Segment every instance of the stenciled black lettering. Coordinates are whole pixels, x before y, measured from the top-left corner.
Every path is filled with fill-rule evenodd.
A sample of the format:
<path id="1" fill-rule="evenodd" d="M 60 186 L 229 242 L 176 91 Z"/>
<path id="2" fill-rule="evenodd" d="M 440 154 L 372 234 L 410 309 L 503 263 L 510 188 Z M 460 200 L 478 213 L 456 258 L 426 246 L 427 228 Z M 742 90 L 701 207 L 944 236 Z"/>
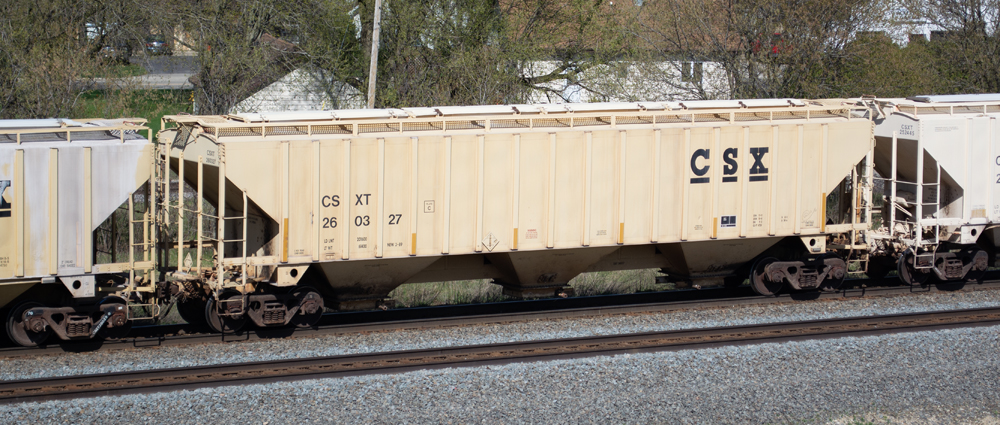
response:
<path id="1" fill-rule="evenodd" d="M 690 164 L 692 172 L 698 177 L 691 179 L 691 183 L 695 184 L 700 183 L 709 183 L 709 177 L 700 177 L 705 175 L 709 172 L 710 165 L 705 165 L 701 167 L 698 167 L 698 158 L 700 157 L 706 160 L 710 159 L 710 149 L 696 149 L 692 155 Z"/>
<path id="2" fill-rule="evenodd" d="M 704 176 L 708 171 L 710 167 L 708 164 L 702 167 L 697 167 L 697 158 L 702 157 L 707 160 L 710 159 L 710 151 L 707 149 L 697 149 L 692 156 L 691 161 L 691 168 L 693 172 L 696 176 Z"/>
<path id="3" fill-rule="evenodd" d="M 768 147 L 759 147 L 757 148 L 750 148 L 750 152 L 753 157 L 754 163 L 750 170 L 750 174 L 766 174 L 768 170 L 763 164 L 763 157 L 768 151 Z"/>
<path id="4" fill-rule="evenodd" d="M 723 173 L 727 175 L 732 175 L 736 173 L 738 169 L 738 164 L 735 158 L 737 158 L 738 152 L 737 148 L 729 148 L 724 151 L 723 158 L 725 164 L 723 169 Z"/>
<path id="5" fill-rule="evenodd" d="M 322 206 L 326 208 L 331 207 L 339 207 L 340 204 L 339 195 L 335 195 L 331 196 L 322 196 L 321 201 Z"/>
<path id="6" fill-rule="evenodd" d="M 723 154 L 723 159 L 725 163 L 723 167 L 723 172 L 725 176 L 723 177 L 722 182 L 736 182 L 737 178 L 735 175 L 738 169 L 738 164 L 736 160 L 738 156 L 738 148 L 727 148 Z"/>
<path id="7" fill-rule="evenodd" d="M 353 205 L 368 205 L 369 203 L 370 198 L 370 194 L 355 194 L 355 204 Z"/>

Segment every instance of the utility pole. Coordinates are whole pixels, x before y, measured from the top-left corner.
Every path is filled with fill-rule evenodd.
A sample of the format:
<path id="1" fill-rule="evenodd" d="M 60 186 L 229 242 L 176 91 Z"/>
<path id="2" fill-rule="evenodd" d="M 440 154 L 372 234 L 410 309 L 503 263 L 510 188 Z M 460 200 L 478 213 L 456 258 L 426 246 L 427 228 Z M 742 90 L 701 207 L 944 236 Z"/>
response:
<path id="1" fill-rule="evenodd" d="M 372 44 L 369 79 L 368 89 L 367 106 L 370 109 L 374 107 L 375 97 L 376 77 L 379 45 L 380 27 L 380 20 L 381 0 L 375 0 L 374 24 L 373 27 Z"/>

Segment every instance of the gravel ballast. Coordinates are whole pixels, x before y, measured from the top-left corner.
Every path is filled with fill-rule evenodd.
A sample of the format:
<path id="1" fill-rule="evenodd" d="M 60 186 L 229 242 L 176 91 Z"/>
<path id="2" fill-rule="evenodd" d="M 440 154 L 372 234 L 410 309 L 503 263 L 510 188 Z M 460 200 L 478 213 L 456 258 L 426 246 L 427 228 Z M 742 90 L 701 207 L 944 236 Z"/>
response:
<path id="1" fill-rule="evenodd" d="M 928 294 L 830 301 L 795 302 L 778 304 L 728 307 L 658 313 L 524 322 L 425 330 L 382 332 L 378 333 L 277 339 L 235 343 L 180 346 L 51 355 L 28 358 L 14 358 L 0 359 L 0 380 L 30 379 L 44 377 L 244 362 L 468 345 L 696 328 L 731 326 L 773 322 L 813 320 L 838 317 L 864 316 L 1000 306 L 1000 290 Z"/>
<path id="2" fill-rule="evenodd" d="M 633 355 L 483 367 L 421 371 L 402 374 L 316 380 L 154 394 L 0 406 L 0 423 L 235 423 L 657 423 L 997 423 L 1000 406 L 1000 326 L 939 331 Z"/>

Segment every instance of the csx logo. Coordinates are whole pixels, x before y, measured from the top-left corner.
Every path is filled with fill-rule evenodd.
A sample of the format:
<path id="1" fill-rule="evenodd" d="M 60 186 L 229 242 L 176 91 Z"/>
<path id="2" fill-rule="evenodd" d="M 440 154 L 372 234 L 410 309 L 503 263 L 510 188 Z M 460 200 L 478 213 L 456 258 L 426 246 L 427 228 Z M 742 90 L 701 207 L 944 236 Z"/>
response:
<path id="1" fill-rule="evenodd" d="M 12 206 L 10 202 L 8 202 L 6 198 L 6 194 L 7 188 L 11 186 L 11 180 L 0 180 L 0 218 L 11 217 Z"/>
<path id="2" fill-rule="evenodd" d="M 710 177 L 702 177 L 708 174 L 710 167 L 710 149 L 696 149 L 691 157 L 690 165 L 695 177 L 690 180 L 692 184 L 709 183 Z M 764 155 L 768 152 L 768 147 L 758 147 L 749 149 L 754 161 L 749 171 L 749 182 L 766 181 L 768 170 L 763 164 Z M 723 161 L 724 161 L 722 182 L 736 182 L 739 165 L 736 159 L 738 156 L 738 148 L 728 148 L 723 153 Z"/>

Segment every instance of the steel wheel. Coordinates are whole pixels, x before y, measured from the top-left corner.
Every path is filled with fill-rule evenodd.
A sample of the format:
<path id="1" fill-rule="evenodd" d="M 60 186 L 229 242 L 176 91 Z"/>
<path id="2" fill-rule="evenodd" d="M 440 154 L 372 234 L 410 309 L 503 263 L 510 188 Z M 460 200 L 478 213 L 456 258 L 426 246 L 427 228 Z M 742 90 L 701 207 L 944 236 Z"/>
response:
<path id="1" fill-rule="evenodd" d="M 909 249 L 902 254 L 897 262 L 897 268 L 900 280 L 905 284 L 913 286 L 921 285 L 927 282 L 931 275 L 931 273 L 922 273 L 913 268 L 913 259 L 914 255 L 912 250 Z"/>
<path id="2" fill-rule="evenodd" d="M 891 257 L 870 257 L 867 266 L 866 275 L 872 279 L 878 279 L 883 278 L 891 271 L 895 269 L 896 265 Z"/>
<path id="3" fill-rule="evenodd" d="M 104 325 L 99 329 L 97 334 L 100 338 L 109 339 L 116 339 L 126 337 L 132 328 L 132 322 L 129 318 L 128 304 L 123 298 L 115 296 L 110 296 L 103 299 L 100 303 L 101 306 L 112 304 L 122 304 L 108 319 Z M 97 320 L 104 316 L 103 311 Z"/>
<path id="4" fill-rule="evenodd" d="M 772 280 L 772 277 L 767 275 L 766 269 L 768 265 L 779 260 L 772 257 L 766 257 L 757 261 L 753 267 L 750 278 L 751 286 L 755 292 L 761 295 L 774 295 L 784 287 L 784 278 L 776 282 Z"/>
<path id="5" fill-rule="evenodd" d="M 195 299 L 177 303 L 176 307 L 179 314 L 188 324 L 197 327 L 202 328 L 207 325 L 205 317 L 205 300 Z"/>
<path id="6" fill-rule="evenodd" d="M 299 306 L 299 310 L 291 320 L 291 324 L 300 328 L 306 328 L 315 326 L 322 316 L 324 308 L 324 304 L 322 296 L 314 289 L 310 287 L 298 287 L 290 293 L 298 300 Z"/>
<path id="7" fill-rule="evenodd" d="M 242 294 L 233 291 L 231 292 L 224 292 L 218 296 L 218 300 L 213 298 L 208 301 L 205 306 L 204 315 L 207 324 L 210 329 L 215 332 L 235 332 L 239 330 L 246 324 L 247 320 L 245 304 Z"/>
<path id="8" fill-rule="evenodd" d="M 51 335 L 51 329 L 41 319 L 29 320 L 25 320 L 25 313 L 32 308 L 42 307 L 42 304 L 36 302 L 28 301 L 20 304 L 13 309 L 7 317 L 6 328 L 8 335 L 13 342 L 25 347 L 33 347 L 43 343 Z"/>
<path id="9" fill-rule="evenodd" d="M 970 248 L 963 249 L 961 254 L 966 257 L 962 261 L 969 261 L 973 263 L 972 267 L 966 275 L 964 279 L 972 281 L 979 281 L 988 269 L 989 255 L 984 251 L 975 247 L 968 247 Z"/>
<path id="10" fill-rule="evenodd" d="M 846 277 L 847 271 L 847 266 L 843 259 L 836 255 L 831 253 L 826 253 L 822 258 L 824 265 L 831 267 L 829 273 L 820 286 L 820 290 L 825 291 L 834 291 L 839 289 Z"/>

